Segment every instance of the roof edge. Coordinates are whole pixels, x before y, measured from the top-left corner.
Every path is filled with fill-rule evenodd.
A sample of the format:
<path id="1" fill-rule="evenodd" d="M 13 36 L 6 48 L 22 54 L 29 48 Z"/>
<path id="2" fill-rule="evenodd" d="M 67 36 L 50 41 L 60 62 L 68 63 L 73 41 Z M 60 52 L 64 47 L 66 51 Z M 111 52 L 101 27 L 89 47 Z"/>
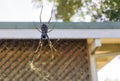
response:
<path id="1" fill-rule="evenodd" d="M 50 29 L 55 25 L 55 28 L 53 29 L 120 29 L 120 23 L 118 22 L 52 22 L 49 24 L 46 22 L 43 23 L 47 24 Z M 35 29 L 35 27 L 34 24 L 38 27 L 39 28 L 40 27 L 40 23 L 38 22 L 34 22 L 34 23 L 33 25 L 33 22 L 0 22 L 0 29 Z"/>

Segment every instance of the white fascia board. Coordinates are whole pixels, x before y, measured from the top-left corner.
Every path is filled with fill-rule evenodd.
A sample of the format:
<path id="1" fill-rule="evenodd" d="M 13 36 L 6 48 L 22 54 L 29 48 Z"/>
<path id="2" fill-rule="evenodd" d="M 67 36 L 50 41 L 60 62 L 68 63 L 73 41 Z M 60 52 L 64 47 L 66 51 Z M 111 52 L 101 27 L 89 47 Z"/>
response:
<path id="1" fill-rule="evenodd" d="M 120 29 L 55 29 L 49 33 L 48 34 L 51 40 L 52 39 L 81 39 L 96 38 L 120 38 Z M 40 39 L 41 35 L 41 34 L 38 30 L 34 29 L 0 29 L 0 39 Z"/>

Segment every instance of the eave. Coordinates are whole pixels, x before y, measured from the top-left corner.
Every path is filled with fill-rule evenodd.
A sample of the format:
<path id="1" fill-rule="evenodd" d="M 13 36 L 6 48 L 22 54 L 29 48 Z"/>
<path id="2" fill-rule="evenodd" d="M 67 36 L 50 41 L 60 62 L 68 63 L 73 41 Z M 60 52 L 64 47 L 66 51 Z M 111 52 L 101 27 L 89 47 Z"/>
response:
<path id="1" fill-rule="evenodd" d="M 118 22 L 93 22 L 89 23 L 85 22 L 51 22 L 53 23 L 49 23 L 51 24 L 47 26 L 50 26 L 52 29 L 52 27 L 55 23 L 55 29 L 54 27 L 53 31 L 49 32 L 48 34 L 51 39 L 81 39 L 98 38 L 120 38 L 120 23 Z M 35 28 L 33 24 L 33 22 L 0 22 L 0 39 L 39 39 L 41 35 L 41 33 L 36 29 Z M 40 26 L 39 22 L 35 22 L 36 26 L 39 27 L 40 27 Z"/>

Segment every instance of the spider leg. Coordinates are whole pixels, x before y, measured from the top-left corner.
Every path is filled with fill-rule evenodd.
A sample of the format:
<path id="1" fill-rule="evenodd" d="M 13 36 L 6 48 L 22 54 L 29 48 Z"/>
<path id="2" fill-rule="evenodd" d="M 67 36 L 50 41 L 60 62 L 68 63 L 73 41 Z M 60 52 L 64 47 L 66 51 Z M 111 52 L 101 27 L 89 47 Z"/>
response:
<path id="1" fill-rule="evenodd" d="M 52 42 L 50 40 L 50 46 L 55 50 L 53 51 L 57 51 L 53 46 Z"/>
<path id="2" fill-rule="evenodd" d="M 49 24 L 52 18 L 53 11 L 53 7 L 55 6 L 53 6 L 51 11 L 51 15 L 49 20 L 48 23 Z"/>
<path id="3" fill-rule="evenodd" d="M 54 48 L 54 46 L 53 46 L 52 42 L 50 41 L 50 39 L 49 39 L 49 45 L 54 51 L 58 51 Z M 49 38 L 49 37 L 48 37 Z"/>
<path id="4" fill-rule="evenodd" d="M 40 19 L 40 24 L 42 24 L 42 19 L 41 18 L 43 7 L 43 5 L 42 5 L 40 13 L 40 17 L 39 15 Z"/>
<path id="5" fill-rule="evenodd" d="M 30 65 L 33 64 L 35 63 L 33 62 L 37 59 L 35 58 L 38 58 L 40 57 L 39 53 L 37 56 L 38 51 L 40 50 L 40 52 L 42 47 L 42 43 L 41 39 L 42 41 L 42 37 L 39 41 L 39 43 L 37 47 L 37 48 L 34 53 L 35 53 L 32 58 Z M 39 49 L 39 48 L 40 48 L 41 49 Z M 31 65 L 31 67 L 32 67 L 32 66 Z M 34 68 L 33 67 L 33 69 L 34 69 Z"/>
<path id="6" fill-rule="evenodd" d="M 42 32 L 35 24 L 35 22 L 33 22 L 34 27 L 41 33 Z"/>
<path id="7" fill-rule="evenodd" d="M 52 59 L 54 59 L 53 50 L 56 51 L 56 50 L 53 46 L 51 41 L 50 40 L 48 35 L 46 33 L 48 44 L 49 42 L 49 46 L 51 50 L 52 54 Z"/>
<path id="8" fill-rule="evenodd" d="M 55 27 L 55 23 L 52 28 L 52 29 L 49 30 L 48 33 L 52 31 Z"/>
<path id="9" fill-rule="evenodd" d="M 40 49 L 40 52 L 43 45 L 42 44 L 42 39 L 43 41 L 42 37 L 39 41 L 39 43 L 36 50 L 35 51 L 36 54 Z"/>

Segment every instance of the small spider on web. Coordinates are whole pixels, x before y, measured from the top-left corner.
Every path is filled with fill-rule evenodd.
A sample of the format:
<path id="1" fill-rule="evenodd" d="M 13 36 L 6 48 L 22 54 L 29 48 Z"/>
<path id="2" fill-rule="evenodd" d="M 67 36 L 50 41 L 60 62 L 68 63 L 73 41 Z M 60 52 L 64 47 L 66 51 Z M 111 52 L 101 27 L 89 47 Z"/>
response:
<path id="1" fill-rule="evenodd" d="M 53 26 L 54 27 L 49 30 L 48 29 L 48 25 L 46 25 L 49 24 L 50 24 L 52 17 L 53 12 L 53 8 L 52 6 L 51 15 L 48 22 L 46 22 L 48 23 L 46 24 L 44 23 L 42 21 L 41 16 L 43 8 L 43 5 L 42 5 L 40 13 L 40 27 L 37 27 L 33 21 L 33 23 L 34 27 L 41 33 L 41 37 L 38 45 L 36 51 L 35 49 L 35 54 L 39 52 L 40 51 L 41 53 L 41 48 L 42 50 L 44 40 L 47 40 L 49 46 L 51 51 L 52 57 L 53 60 L 54 58 L 53 51 L 57 51 L 56 50 L 53 46 L 52 42 L 51 42 L 49 37 L 48 34 L 50 32 L 54 29 L 55 25 Z M 41 55 L 40 54 L 36 57 L 40 57 Z"/>
<path id="2" fill-rule="evenodd" d="M 52 43 L 48 35 L 48 33 L 52 31 L 54 29 L 55 25 L 55 23 L 51 29 L 49 29 L 50 25 L 49 25 L 51 21 L 53 12 L 53 8 L 52 6 L 51 15 L 47 23 L 42 22 L 41 16 L 43 8 L 43 4 L 41 7 L 40 16 L 39 15 L 40 24 L 39 22 L 40 26 L 38 28 L 34 22 L 33 23 L 33 24 L 36 29 L 37 30 L 38 30 L 41 35 L 40 40 L 39 38 L 39 42 L 35 48 L 34 54 L 31 54 L 29 63 L 30 69 L 36 73 L 37 75 L 38 73 L 39 78 L 42 80 L 49 81 L 53 81 L 50 79 L 54 78 L 51 72 L 46 69 L 46 68 L 48 65 L 53 66 L 56 62 L 57 60 L 58 62 L 57 58 L 60 58 L 56 56 L 60 56 L 58 55 L 62 54 L 59 48 L 58 47 L 56 51 L 55 47 L 54 49 L 54 45 L 56 45 L 56 48 L 59 44 L 58 41 L 60 40 L 58 39 L 53 42 L 55 43 Z"/>
<path id="3" fill-rule="evenodd" d="M 54 63 L 53 62 L 53 60 L 55 56 L 55 54 L 59 54 L 56 52 L 58 52 L 54 47 L 55 41 L 53 45 L 52 43 L 48 35 L 48 33 L 52 31 L 54 29 L 55 25 L 52 25 L 54 26 L 50 29 L 49 30 L 49 25 L 51 21 L 53 12 L 53 8 L 52 6 L 51 15 L 47 23 L 43 23 L 41 17 L 42 12 L 43 8 L 43 6 L 42 4 L 39 18 L 40 20 L 40 24 L 39 22 L 40 26 L 38 28 L 34 22 L 33 23 L 34 27 L 41 33 L 41 38 L 39 40 L 38 46 L 36 48 L 33 57 L 32 55 L 32 59 L 30 59 L 30 63 L 29 64 L 31 69 L 36 72 L 39 76 L 40 77 L 47 81 L 51 81 L 47 78 L 51 78 L 51 76 L 52 78 L 51 73 L 47 72 L 43 67 L 47 65 L 48 64 Z M 46 54 L 49 52 L 51 58 L 48 57 L 50 56 Z M 48 45 L 49 46 L 49 49 L 47 49 L 48 47 L 45 47 Z M 48 58 L 50 59 L 47 60 L 43 60 L 47 58 Z M 56 43 L 58 41 L 57 39 Z M 42 53 L 46 52 L 45 53 L 45 54 Z M 39 62 L 38 60 L 36 59 L 39 59 Z M 44 47 L 45 49 L 43 49 Z M 49 51 L 46 51 L 47 50 Z M 37 60 L 37 63 L 36 61 Z"/>

